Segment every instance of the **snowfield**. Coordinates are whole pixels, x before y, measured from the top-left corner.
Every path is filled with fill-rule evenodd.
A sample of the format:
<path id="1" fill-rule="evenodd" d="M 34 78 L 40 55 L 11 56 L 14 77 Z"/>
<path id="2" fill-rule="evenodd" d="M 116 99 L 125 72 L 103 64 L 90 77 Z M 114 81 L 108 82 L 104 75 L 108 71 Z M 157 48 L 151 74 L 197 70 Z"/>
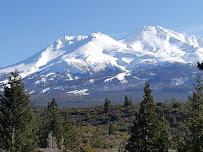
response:
<path id="1" fill-rule="evenodd" d="M 84 90 L 76 90 L 67 92 L 67 94 L 75 96 L 73 95 L 77 96 L 80 96 L 89 95 L 88 90 L 86 89 L 82 89 Z"/>
<path id="2" fill-rule="evenodd" d="M 143 83 L 147 80 L 151 81 L 153 85 L 159 88 L 175 87 L 178 86 L 191 84 L 197 72 L 194 67 L 197 61 L 203 61 L 203 40 L 198 37 L 176 32 L 159 26 L 146 26 L 131 33 L 121 40 L 117 40 L 107 35 L 100 33 L 93 33 L 87 36 L 65 36 L 60 38 L 38 53 L 24 61 L 8 67 L 0 69 L 0 80 L 2 85 L 4 83 L 9 73 L 15 70 L 19 71 L 21 76 L 24 80 L 27 88 L 31 94 L 44 93 L 48 94 L 54 92 L 59 92 L 63 91 L 71 95 L 88 95 L 93 91 L 97 90 L 98 91 L 111 89 L 115 90 L 124 89 L 142 86 Z M 190 74 L 186 73 L 188 70 Z"/>

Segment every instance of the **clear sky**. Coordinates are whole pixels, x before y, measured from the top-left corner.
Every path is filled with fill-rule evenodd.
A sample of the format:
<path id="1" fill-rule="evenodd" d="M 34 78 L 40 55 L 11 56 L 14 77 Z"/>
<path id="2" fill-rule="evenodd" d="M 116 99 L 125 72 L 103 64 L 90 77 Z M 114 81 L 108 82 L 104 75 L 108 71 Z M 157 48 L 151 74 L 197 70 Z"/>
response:
<path id="1" fill-rule="evenodd" d="M 67 35 L 88 34 L 92 32 L 101 32 L 115 37 L 124 33 L 133 31 L 137 28 L 147 25 L 158 25 L 178 31 L 185 32 L 191 34 L 196 34 L 203 37 L 203 0 L 0 0 L 0 51 L 1 55 L 0 62 L 0 67 L 6 66 L 22 60 L 36 53 L 61 36 Z"/>

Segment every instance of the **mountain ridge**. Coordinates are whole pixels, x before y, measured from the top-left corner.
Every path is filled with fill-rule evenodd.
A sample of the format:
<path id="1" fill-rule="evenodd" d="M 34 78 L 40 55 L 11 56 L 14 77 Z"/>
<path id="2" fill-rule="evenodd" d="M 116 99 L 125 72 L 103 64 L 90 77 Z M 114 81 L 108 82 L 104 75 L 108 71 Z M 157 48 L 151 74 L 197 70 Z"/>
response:
<path id="1" fill-rule="evenodd" d="M 25 60 L 8 67 L 0 69 L 0 78 L 1 84 L 5 83 L 5 80 L 9 73 L 17 69 L 24 80 L 27 89 L 30 94 L 50 94 L 60 92 L 71 95 L 88 96 L 95 91 L 119 90 L 126 90 L 136 88 L 141 88 L 145 81 L 151 81 L 153 89 L 159 89 L 183 87 L 191 88 L 192 81 L 198 72 L 199 71 L 194 68 L 197 61 L 203 60 L 203 40 L 198 37 L 176 32 L 159 26 L 146 26 L 139 29 L 135 32 L 131 33 L 121 40 L 117 40 L 109 36 L 99 32 L 90 34 L 87 36 L 65 36 L 58 39 L 40 52 Z M 177 73 L 177 70 L 182 73 Z"/>

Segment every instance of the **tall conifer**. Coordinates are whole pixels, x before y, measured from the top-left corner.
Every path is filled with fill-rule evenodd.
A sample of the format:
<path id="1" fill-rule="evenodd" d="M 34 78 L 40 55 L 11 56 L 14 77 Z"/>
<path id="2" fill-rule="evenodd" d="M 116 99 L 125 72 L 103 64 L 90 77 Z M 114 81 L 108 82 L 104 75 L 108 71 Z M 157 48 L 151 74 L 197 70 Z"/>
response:
<path id="1" fill-rule="evenodd" d="M 0 111 L 0 148 L 7 152 L 30 152 L 34 151 L 36 147 L 35 140 L 35 126 L 34 119 L 30 105 L 29 98 L 26 94 L 23 83 L 17 72 L 12 72 L 9 78 L 8 82 L 5 86 L 4 91 L 4 96 L 1 96 Z"/>
<path id="2" fill-rule="evenodd" d="M 153 95 L 152 97 L 150 86 L 148 82 L 145 84 L 144 91 L 144 98 L 140 105 L 140 107 L 138 115 L 135 122 L 131 129 L 131 136 L 129 139 L 125 149 L 129 152 L 168 152 L 169 145 L 168 132 L 164 123 L 161 119 L 159 119 L 157 114 L 155 111 L 155 106 L 153 100 Z"/>
<path id="3" fill-rule="evenodd" d="M 200 77 L 198 79 L 197 77 L 196 83 L 195 90 L 189 102 L 190 107 L 189 114 L 189 118 L 185 121 L 183 123 L 181 130 L 182 130 L 178 147 L 178 151 L 181 152 L 202 152 L 203 150 L 203 92 L 203 88 Z"/>
<path id="4" fill-rule="evenodd" d="M 44 147 L 48 147 L 48 143 L 54 142 L 54 146 L 56 143 L 57 147 L 61 150 L 64 150 L 64 143 L 63 130 L 61 114 L 57 104 L 54 98 L 53 98 L 51 102 L 49 103 L 48 104 L 44 118 L 40 128 L 40 134 L 39 132 L 40 138 L 40 142 L 41 142 L 40 146 L 46 148 Z M 48 141 L 48 137 L 51 133 L 52 135 L 52 139 L 56 139 L 56 141 Z"/>
<path id="5" fill-rule="evenodd" d="M 111 100 L 109 100 L 106 96 L 104 106 L 104 111 L 107 115 L 109 113 L 111 106 Z"/>

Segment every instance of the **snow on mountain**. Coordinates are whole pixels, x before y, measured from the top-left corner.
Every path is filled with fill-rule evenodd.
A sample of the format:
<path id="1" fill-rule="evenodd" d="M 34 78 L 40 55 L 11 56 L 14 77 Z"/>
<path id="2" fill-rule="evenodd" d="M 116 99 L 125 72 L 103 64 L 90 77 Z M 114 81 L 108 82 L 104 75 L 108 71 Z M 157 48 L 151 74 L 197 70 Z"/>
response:
<path id="1" fill-rule="evenodd" d="M 77 90 L 66 92 L 68 95 L 77 96 L 82 96 L 89 95 L 89 94 L 87 89 L 82 89 L 84 90 Z"/>
<path id="2" fill-rule="evenodd" d="M 203 43 L 202 39 L 198 38 L 194 36 L 189 36 L 185 34 L 181 33 L 174 32 L 174 31 L 163 28 L 159 26 L 150 26 L 139 29 L 134 33 L 129 34 L 123 41 L 127 44 L 127 46 L 131 48 L 136 51 L 136 52 L 139 56 L 147 58 L 147 56 L 151 56 L 149 57 L 155 59 L 160 62 L 164 61 L 171 62 L 192 63 L 193 63 L 202 59 L 202 53 Z"/>
<path id="3" fill-rule="evenodd" d="M 114 39 L 107 35 L 100 33 L 93 33 L 87 36 L 65 36 L 60 38 L 43 50 L 28 59 L 14 65 L 0 69 L 0 80 L 3 83 L 9 73 L 15 70 L 19 71 L 30 93 L 41 93 L 64 92 L 68 94 L 86 95 L 95 90 L 116 90 L 137 87 L 147 80 L 150 80 L 153 84 L 155 88 L 167 87 L 184 85 L 188 83 L 197 71 L 193 70 L 193 74 L 185 74 L 184 72 L 193 67 L 196 62 L 203 60 L 203 40 L 195 36 L 190 36 L 183 33 L 179 33 L 159 26 L 146 26 L 131 33 L 121 40 Z M 182 75 L 176 72 L 177 69 L 182 72 Z M 190 65 L 187 69 L 186 65 Z M 165 82 L 166 78 L 169 82 Z"/>

